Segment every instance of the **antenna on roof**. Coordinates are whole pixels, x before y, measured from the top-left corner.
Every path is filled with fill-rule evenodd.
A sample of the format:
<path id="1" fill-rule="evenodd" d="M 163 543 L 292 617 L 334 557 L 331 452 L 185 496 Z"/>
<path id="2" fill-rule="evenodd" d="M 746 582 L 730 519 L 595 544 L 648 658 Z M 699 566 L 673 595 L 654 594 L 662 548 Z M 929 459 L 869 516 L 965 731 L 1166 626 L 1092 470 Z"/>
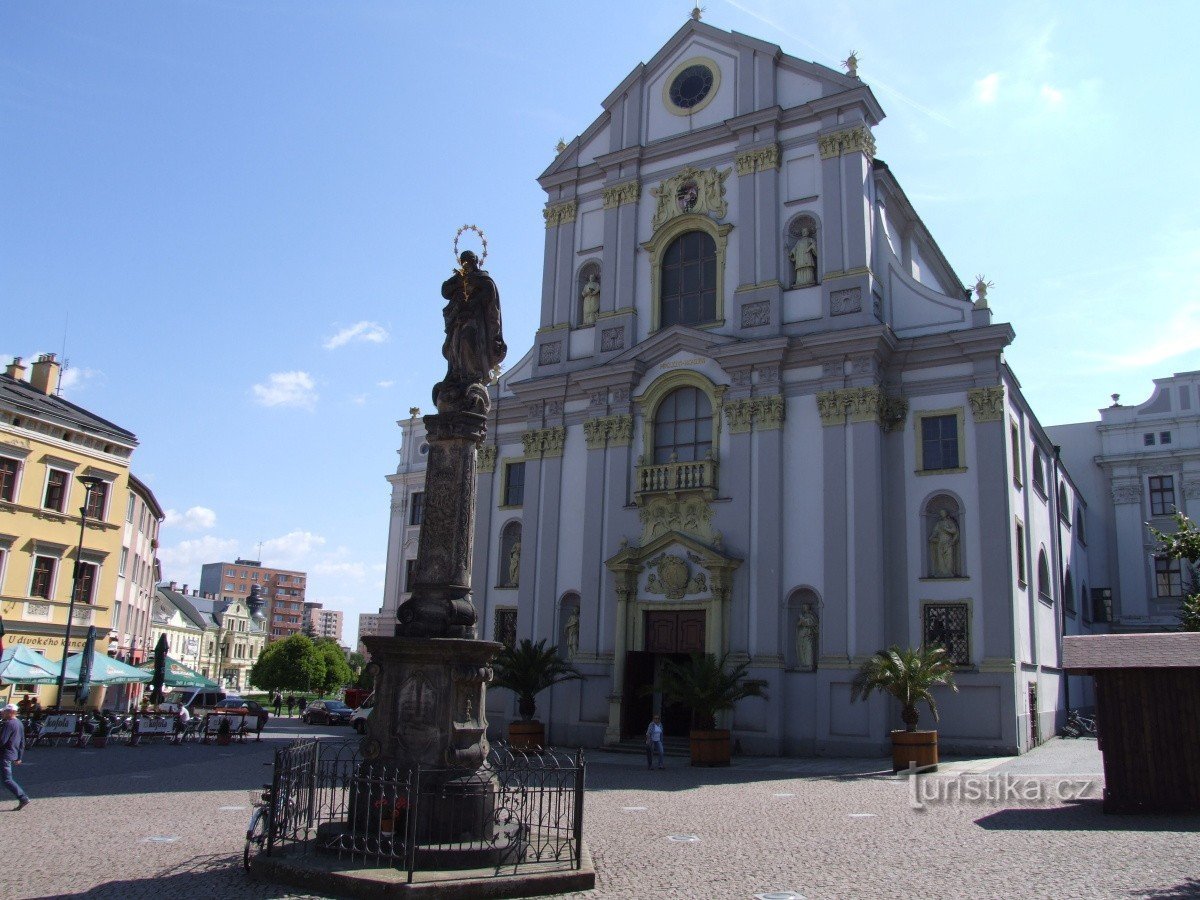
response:
<path id="1" fill-rule="evenodd" d="M 257 557 L 261 563 L 262 555 L 261 550 L 263 543 L 261 540 L 257 543 L 257 550 L 258 552 Z"/>
<path id="2" fill-rule="evenodd" d="M 61 396 L 63 387 L 64 377 L 69 368 L 69 361 L 66 355 L 67 342 L 69 327 L 69 310 L 65 311 L 62 351 L 60 357 L 62 361 L 60 375 L 55 391 L 56 396 Z"/>

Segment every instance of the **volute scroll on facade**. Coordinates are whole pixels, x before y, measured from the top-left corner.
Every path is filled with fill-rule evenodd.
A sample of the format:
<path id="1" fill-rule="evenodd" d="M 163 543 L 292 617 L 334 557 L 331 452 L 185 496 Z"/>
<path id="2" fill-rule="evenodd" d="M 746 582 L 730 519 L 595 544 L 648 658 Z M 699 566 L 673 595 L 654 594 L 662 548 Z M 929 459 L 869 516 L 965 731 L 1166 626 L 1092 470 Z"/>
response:
<path id="1" fill-rule="evenodd" d="M 725 412 L 731 434 L 748 433 L 753 429 L 762 430 L 780 429 L 784 420 L 786 405 L 782 395 L 776 395 L 725 400 L 722 405 Z"/>
<path id="2" fill-rule="evenodd" d="M 968 393 L 968 399 L 972 409 L 973 416 L 976 422 L 998 421 L 1003 420 L 1005 391 L 1003 386 L 995 386 L 970 389 Z"/>
<path id="3" fill-rule="evenodd" d="M 530 430 L 522 433 L 522 440 L 524 451 L 524 456 L 528 459 L 562 457 L 566 435 L 565 427 L 560 426 L 554 427 Z"/>

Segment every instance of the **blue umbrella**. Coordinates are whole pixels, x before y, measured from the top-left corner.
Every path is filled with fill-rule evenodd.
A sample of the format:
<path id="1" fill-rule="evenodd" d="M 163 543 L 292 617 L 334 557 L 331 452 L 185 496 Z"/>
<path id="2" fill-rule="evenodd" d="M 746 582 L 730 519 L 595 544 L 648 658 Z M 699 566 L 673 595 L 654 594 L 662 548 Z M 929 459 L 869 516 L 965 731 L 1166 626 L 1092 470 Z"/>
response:
<path id="1" fill-rule="evenodd" d="M 76 700 L 79 705 L 85 704 L 89 695 L 97 630 L 95 626 L 89 626 L 83 650 L 76 693 Z"/>

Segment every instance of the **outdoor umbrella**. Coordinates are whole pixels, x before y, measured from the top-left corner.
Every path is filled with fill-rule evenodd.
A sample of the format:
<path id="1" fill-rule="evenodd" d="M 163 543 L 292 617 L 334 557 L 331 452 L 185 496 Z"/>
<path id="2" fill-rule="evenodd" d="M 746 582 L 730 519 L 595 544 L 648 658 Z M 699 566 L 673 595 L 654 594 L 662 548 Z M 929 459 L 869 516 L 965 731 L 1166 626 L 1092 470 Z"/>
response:
<path id="1" fill-rule="evenodd" d="M 40 653 L 21 644 L 15 644 L 6 649 L 0 656 L 0 682 L 8 684 L 52 684 L 57 682 L 57 675 L 52 662 Z"/>
<path id="2" fill-rule="evenodd" d="M 168 656 L 165 660 L 165 676 L 163 680 L 164 687 L 172 689 L 183 688 L 191 688 L 215 691 L 219 689 L 219 685 L 214 681 L 206 677 Z M 149 661 L 138 667 L 142 672 L 153 673 L 156 662 Z"/>
<path id="3" fill-rule="evenodd" d="M 87 633 L 82 654 L 82 661 L 79 671 L 76 692 L 76 699 L 78 706 L 85 704 L 89 695 L 94 657 L 95 653 L 96 627 L 90 626 Z"/>
<path id="4" fill-rule="evenodd" d="M 153 674 L 151 685 L 151 702 L 156 705 L 163 702 L 163 687 L 166 677 L 166 664 L 169 647 L 166 634 L 162 633 L 159 638 L 154 649 Z"/>
<path id="5" fill-rule="evenodd" d="M 102 654 L 93 651 L 88 662 L 90 670 L 90 683 L 103 686 L 137 683 L 146 683 L 152 680 L 152 672 L 133 667 Z M 72 656 L 66 661 L 66 681 L 78 681 L 84 654 L 80 653 Z"/>

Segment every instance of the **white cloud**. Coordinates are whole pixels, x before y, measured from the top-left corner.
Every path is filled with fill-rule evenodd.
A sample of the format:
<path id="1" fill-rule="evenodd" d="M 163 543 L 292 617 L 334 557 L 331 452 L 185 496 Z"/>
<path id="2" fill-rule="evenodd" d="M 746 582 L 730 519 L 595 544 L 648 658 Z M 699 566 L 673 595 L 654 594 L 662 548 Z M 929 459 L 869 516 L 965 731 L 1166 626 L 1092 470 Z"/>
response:
<path id="1" fill-rule="evenodd" d="M 308 562 L 312 554 L 327 542 L 323 536 L 300 530 L 295 530 L 283 536 L 264 541 L 262 545 L 262 558 L 269 565 L 294 565 Z"/>
<path id="2" fill-rule="evenodd" d="M 382 389 L 386 389 L 391 387 L 395 384 L 395 380 L 381 380 L 376 383 L 376 386 Z"/>
<path id="3" fill-rule="evenodd" d="M 239 543 L 233 539 L 225 539 L 209 535 L 198 538 L 183 541 L 173 546 L 159 548 L 158 555 L 165 579 L 199 585 L 200 569 L 203 564 L 229 559 L 236 555 Z"/>
<path id="4" fill-rule="evenodd" d="M 1042 97 L 1050 107 L 1057 107 L 1061 105 L 1064 99 L 1064 92 L 1044 83 L 1041 88 L 1040 91 Z"/>
<path id="5" fill-rule="evenodd" d="M 977 101 L 983 104 L 990 104 L 995 102 L 998 94 L 1001 75 L 997 72 L 993 72 L 983 78 L 978 80 L 974 83 L 975 95 Z"/>
<path id="6" fill-rule="evenodd" d="M 216 515 L 214 511 L 208 508 L 200 506 L 194 506 L 181 513 L 173 509 L 166 510 L 163 525 L 169 527 L 177 527 L 187 531 L 201 531 L 213 528 L 216 523 Z"/>
<path id="7" fill-rule="evenodd" d="M 1165 325 L 1155 331 L 1160 335 L 1131 353 L 1112 357 L 1110 368 L 1129 369 L 1156 367 L 1168 360 L 1200 349 L 1200 303 L 1193 302 L 1170 314 Z"/>
<path id="8" fill-rule="evenodd" d="M 351 396 L 350 401 L 353 405 L 362 406 L 366 404 L 367 398 L 367 394 L 359 394 Z"/>
<path id="9" fill-rule="evenodd" d="M 314 564 L 309 571 L 318 575 L 337 576 L 343 578 L 361 579 L 365 577 L 366 568 L 362 562 L 337 561 L 327 561 Z"/>
<path id="10" fill-rule="evenodd" d="M 73 367 L 68 365 L 62 372 L 60 380 L 60 387 L 63 392 L 73 391 L 77 389 L 81 390 L 90 382 L 103 380 L 104 375 L 102 371 L 84 367 Z"/>
<path id="11" fill-rule="evenodd" d="M 385 327 L 373 322 L 363 320 L 341 330 L 326 340 L 324 344 L 325 349 L 336 349 L 354 341 L 374 343 L 383 343 L 390 337 Z"/>
<path id="12" fill-rule="evenodd" d="M 273 373 L 269 375 L 265 384 L 254 384 L 252 389 L 256 402 L 265 407 L 297 407 L 311 410 L 318 399 L 313 379 L 308 373 L 300 371 Z"/>

